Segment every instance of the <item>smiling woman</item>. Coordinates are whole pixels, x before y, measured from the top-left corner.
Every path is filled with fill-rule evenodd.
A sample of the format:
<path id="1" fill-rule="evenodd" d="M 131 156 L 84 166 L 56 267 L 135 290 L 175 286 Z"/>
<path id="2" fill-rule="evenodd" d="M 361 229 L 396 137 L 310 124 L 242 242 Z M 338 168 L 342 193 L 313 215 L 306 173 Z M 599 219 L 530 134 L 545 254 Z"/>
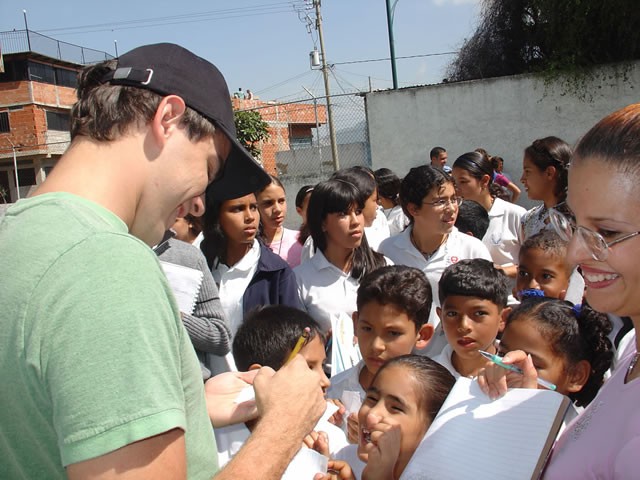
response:
<path id="1" fill-rule="evenodd" d="M 582 138 L 576 147 L 569 173 L 568 203 L 574 213 L 577 228 L 599 235 L 603 241 L 600 250 L 594 251 L 592 244 L 584 242 L 582 236 L 574 235 L 568 246 L 569 261 L 580 266 L 585 278 L 587 301 L 597 311 L 630 317 L 636 332 L 640 326 L 640 236 L 628 236 L 640 228 L 640 104 L 634 104 L 605 117 Z M 555 445 L 544 478 L 549 479 L 580 478 L 634 478 L 638 468 L 637 452 L 640 448 L 640 368 L 638 364 L 638 336 L 635 344 L 622 358 L 613 374 L 584 412 L 568 426 Z M 534 388 L 537 374 L 530 360 L 522 350 L 509 352 L 507 361 L 524 369 L 523 385 Z M 487 391 L 495 395 L 507 390 L 504 378 L 487 371 Z M 626 240 L 613 244 L 627 235 Z"/>

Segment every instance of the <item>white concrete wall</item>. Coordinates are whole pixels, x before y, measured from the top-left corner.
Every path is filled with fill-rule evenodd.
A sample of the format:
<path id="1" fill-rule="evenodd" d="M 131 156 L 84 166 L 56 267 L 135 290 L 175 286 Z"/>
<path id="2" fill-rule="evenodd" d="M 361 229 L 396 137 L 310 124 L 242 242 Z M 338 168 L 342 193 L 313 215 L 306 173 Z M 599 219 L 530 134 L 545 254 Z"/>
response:
<path id="1" fill-rule="evenodd" d="M 623 106 L 640 101 L 640 62 L 636 62 L 626 73 L 626 79 L 612 74 L 611 67 L 603 68 L 588 87 L 589 97 L 583 100 L 565 92 L 560 85 L 545 86 L 542 79 L 528 75 L 410 88 L 393 91 L 372 92 L 366 95 L 366 104 L 369 127 L 372 168 L 389 167 L 402 177 L 411 167 L 427 163 L 430 149 L 440 145 L 448 150 L 450 166 L 459 155 L 479 147 L 485 148 L 490 154 L 502 156 L 505 161 L 505 170 L 513 180 L 519 180 L 522 169 L 522 151 L 535 139 L 551 135 L 558 136 L 572 145 L 599 120 L 607 114 Z M 530 205 L 523 191 L 521 204 Z"/>

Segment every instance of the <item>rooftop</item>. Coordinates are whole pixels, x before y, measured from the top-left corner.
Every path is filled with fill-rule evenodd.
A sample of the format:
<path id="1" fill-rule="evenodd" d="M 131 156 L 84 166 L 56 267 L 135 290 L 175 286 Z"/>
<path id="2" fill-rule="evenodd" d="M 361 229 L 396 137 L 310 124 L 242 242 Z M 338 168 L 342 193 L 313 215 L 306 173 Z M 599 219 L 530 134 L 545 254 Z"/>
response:
<path id="1" fill-rule="evenodd" d="M 109 53 L 72 44 L 60 41 L 30 30 L 15 30 L 11 31 L 0 32 L 0 47 L 3 55 L 22 53 L 34 53 L 65 62 L 81 65 L 96 63 L 115 58 Z"/>

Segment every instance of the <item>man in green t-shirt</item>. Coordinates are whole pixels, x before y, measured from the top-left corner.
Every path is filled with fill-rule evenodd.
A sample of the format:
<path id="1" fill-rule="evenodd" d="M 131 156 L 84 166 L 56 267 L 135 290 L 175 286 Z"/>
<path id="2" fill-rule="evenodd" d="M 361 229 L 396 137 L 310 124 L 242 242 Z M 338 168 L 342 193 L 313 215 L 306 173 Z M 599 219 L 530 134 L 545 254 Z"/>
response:
<path id="1" fill-rule="evenodd" d="M 31 197 L 12 206 L 0 223 L 0 263 L 5 280 L 0 291 L 0 362 L 3 384 L 0 390 L 0 478 L 213 478 L 225 479 L 279 478 L 324 407 L 320 382 L 299 357 L 276 374 L 266 369 L 255 376 L 256 404 L 262 418 L 252 439 L 223 472 L 217 473 L 216 449 L 210 419 L 224 423 L 230 415 L 242 415 L 229 399 L 248 377 L 241 374 L 227 379 L 229 390 L 205 397 L 198 361 L 180 319 L 178 308 L 157 260 L 150 249 L 179 216 L 203 214 L 205 189 L 235 189 L 240 197 L 254 191 L 271 180 L 237 141 L 227 83 L 215 66 L 175 44 L 141 46 L 115 60 L 86 68 L 79 76 L 78 101 L 71 111 L 71 145 L 49 176 Z"/>

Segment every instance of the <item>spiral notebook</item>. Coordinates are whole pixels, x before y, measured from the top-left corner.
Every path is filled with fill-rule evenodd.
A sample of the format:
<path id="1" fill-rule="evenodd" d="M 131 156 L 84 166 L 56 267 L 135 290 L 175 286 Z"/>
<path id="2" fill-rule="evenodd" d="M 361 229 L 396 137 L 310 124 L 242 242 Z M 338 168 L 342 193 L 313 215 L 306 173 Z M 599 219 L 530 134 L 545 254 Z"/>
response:
<path id="1" fill-rule="evenodd" d="M 404 480 L 451 480 L 468 479 L 515 480 L 539 478 L 570 402 L 568 398 L 554 391 L 537 389 L 511 389 L 501 398 L 493 401 L 480 390 L 477 381 L 462 377 L 456 383 L 400 478 Z"/>
<path id="2" fill-rule="evenodd" d="M 204 275 L 203 271 L 163 261 L 159 261 L 162 267 L 175 296 L 179 309 L 182 313 L 192 314 L 198 297 Z"/>

